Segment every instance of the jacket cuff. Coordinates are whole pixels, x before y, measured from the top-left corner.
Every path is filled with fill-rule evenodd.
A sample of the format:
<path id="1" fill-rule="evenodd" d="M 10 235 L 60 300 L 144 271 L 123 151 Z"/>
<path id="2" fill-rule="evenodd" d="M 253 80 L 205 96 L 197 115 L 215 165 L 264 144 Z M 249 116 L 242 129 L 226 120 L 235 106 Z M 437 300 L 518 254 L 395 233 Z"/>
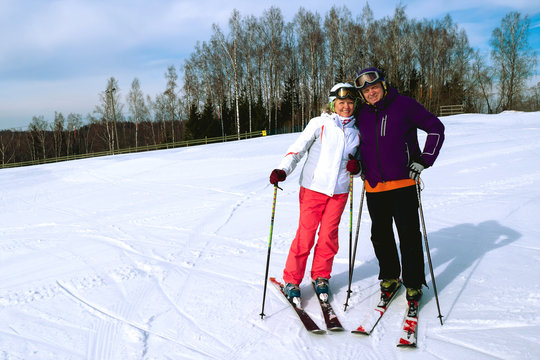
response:
<path id="1" fill-rule="evenodd" d="M 416 157 L 418 158 L 413 159 L 413 162 L 416 162 L 423 166 L 425 168 L 431 167 L 430 166 L 430 165 L 426 163 L 426 161 L 420 156 Z"/>

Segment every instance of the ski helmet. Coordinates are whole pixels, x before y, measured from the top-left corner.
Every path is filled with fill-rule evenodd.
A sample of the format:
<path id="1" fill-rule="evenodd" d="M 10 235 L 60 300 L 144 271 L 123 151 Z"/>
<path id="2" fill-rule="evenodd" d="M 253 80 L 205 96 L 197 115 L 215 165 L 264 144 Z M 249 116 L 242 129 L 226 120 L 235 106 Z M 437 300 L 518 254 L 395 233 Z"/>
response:
<path id="1" fill-rule="evenodd" d="M 350 84 L 346 83 L 338 83 L 331 88 L 329 96 L 329 102 L 331 110 L 334 111 L 334 101 L 337 99 L 342 99 L 349 98 L 356 102 L 358 96 L 358 92 L 355 87 Z"/>
<path id="2" fill-rule="evenodd" d="M 382 71 L 374 67 L 369 67 L 359 72 L 354 82 L 355 86 L 358 91 L 361 97 L 365 102 L 365 99 L 361 91 L 364 88 L 373 85 L 377 83 L 381 83 L 384 91 L 385 96 L 387 92 L 387 87 L 385 81 Z"/>

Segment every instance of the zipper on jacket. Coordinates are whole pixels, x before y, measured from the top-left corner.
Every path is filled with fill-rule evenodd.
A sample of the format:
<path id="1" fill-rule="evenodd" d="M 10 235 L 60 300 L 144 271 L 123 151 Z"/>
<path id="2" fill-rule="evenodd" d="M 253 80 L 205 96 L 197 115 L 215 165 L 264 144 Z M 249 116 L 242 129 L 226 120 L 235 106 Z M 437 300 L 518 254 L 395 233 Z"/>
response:
<path id="1" fill-rule="evenodd" d="M 384 183 L 385 182 L 380 159 L 379 152 L 379 141 L 378 116 L 379 114 L 378 109 L 375 109 L 375 128 L 376 148 L 377 163 L 378 165 L 380 174 L 382 182 Z M 386 123 L 386 118 L 384 118 L 384 123 Z M 382 133 L 382 124 L 381 126 L 381 135 Z"/>
<path id="2" fill-rule="evenodd" d="M 381 124 L 381 137 L 384 137 L 386 134 L 386 125 L 387 115 L 384 115 L 384 117 L 382 117 Z"/>

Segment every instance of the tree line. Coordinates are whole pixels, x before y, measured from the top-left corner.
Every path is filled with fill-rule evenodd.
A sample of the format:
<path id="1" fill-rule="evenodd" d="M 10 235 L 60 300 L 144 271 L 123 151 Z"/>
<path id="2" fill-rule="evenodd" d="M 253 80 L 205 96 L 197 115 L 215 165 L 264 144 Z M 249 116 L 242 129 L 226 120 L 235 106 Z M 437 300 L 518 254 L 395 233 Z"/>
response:
<path id="1" fill-rule="evenodd" d="M 286 23 L 280 8 L 270 7 L 259 17 L 242 15 L 235 9 L 229 17 L 227 32 L 214 23 L 209 40 L 197 43 L 194 50 L 179 69 L 183 76 L 183 86 L 179 85 L 178 72 L 175 66 L 169 66 L 165 74 L 166 88 L 153 98 L 143 93 L 138 78 L 134 79 L 128 92 L 124 97 L 115 77 L 109 79 L 93 113 L 85 115 L 56 113 L 51 124 L 41 116 L 34 116 L 27 131 L 4 130 L 0 132 L 0 157 L 2 164 L 76 154 L 81 154 L 201 138 L 223 136 L 266 129 L 272 133 L 288 129 L 300 130 L 311 117 L 319 114 L 328 97 L 328 89 L 337 82 L 352 82 L 360 69 L 370 66 L 378 67 L 385 73 L 387 84 L 414 98 L 436 115 L 441 105 L 462 104 L 466 112 L 493 113 L 509 110 L 540 111 L 540 83 L 528 89 L 527 81 L 534 73 L 537 59 L 528 42 L 529 18 L 517 12 L 509 12 L 501 21 L 500 27 L 494 29 L 490 40 L 491 63 L 470 45 L 466 34 L 448 15 L 442 19 L 408 19 L 404 6 L 398 4 L 392 16 L 376 20 L 368 3 L 355 20 L 347 7 L 333 7 L 323 18 L 319 13 L 300 8 L 291 21 Z"/>

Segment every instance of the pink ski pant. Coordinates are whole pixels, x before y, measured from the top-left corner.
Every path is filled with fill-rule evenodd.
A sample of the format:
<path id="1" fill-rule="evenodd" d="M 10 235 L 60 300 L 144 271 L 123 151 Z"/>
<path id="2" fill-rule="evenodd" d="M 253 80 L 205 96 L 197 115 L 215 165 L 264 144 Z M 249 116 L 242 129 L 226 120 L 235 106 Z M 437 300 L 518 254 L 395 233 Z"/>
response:
<path id="1" fill-rule="evenodd" d="M 348 193 L 330 196 L 301 187 L 299 195 L 300 213 L 298 230 L 290 248 L 284 271 L 283 278 L 286 283 L 300 284 L 304 276 L 307 261 L 314 244 L 317 230 L 319 227 L 319 236 L 314 252 L 311 273 L 311 277 L 314 281 L 319 277 L 330 278 L 334 258 L 338 251 L 339 246 L 338 237 L 338 230 L 341 217 L 347 202 Z"/>

